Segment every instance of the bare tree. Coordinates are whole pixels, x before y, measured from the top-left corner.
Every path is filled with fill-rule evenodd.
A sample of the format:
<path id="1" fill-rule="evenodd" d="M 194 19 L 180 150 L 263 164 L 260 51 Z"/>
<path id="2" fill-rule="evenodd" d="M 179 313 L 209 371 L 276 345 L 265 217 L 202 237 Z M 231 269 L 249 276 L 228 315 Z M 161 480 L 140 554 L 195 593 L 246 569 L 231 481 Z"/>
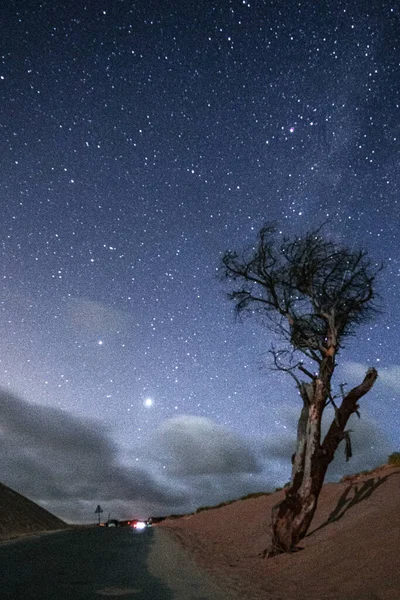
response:
<path id="1" fill-rule="evenodd" d="M 381 268 L 370 260 L 365 251 L 352 251 L 323 238 L 318 229 L 302 237 L 276 239 L 275 227 L 268 223 L 259 232 L 256 245 L 244 254 L 226 252 L 222 260 L 221 272 L 232 284 L 231 298 L 235 303 L 237 313 L 261 314 L 266 325 L 276 333 L 287 345 L 282 349 L 271 348 L 274 368 L 291 376 L 297 387 L 303 404 L 298 424 L 296 451 L 292 458 L 292 476 L 284 500 L 274 507 L 272 513 L 272 546 L 265 552 L 270 556 L 283 552 L 294 551 L 300 540 L 305 536 L 313 518 L 327 469 L 340 442 L 344 440 L 347 460 L 351 457 L 350 431 L 346 430 L 348 419 L 354 412 L 359 416 L 358 402 L 372 387 L 378 375 L 376 369 L 370 367 L 361 383 L 346 393 L 342 383 L 339 401 L 332 391 L 332 378 L 343 339 L 355 332 L 356 326 L 372 317 L 377 311 L 374 305 L 376 276 Z M 321 428 L 322 414 L 329 404 L 333 409 L 333 419 L 326 435 L 322 440 Z"/>

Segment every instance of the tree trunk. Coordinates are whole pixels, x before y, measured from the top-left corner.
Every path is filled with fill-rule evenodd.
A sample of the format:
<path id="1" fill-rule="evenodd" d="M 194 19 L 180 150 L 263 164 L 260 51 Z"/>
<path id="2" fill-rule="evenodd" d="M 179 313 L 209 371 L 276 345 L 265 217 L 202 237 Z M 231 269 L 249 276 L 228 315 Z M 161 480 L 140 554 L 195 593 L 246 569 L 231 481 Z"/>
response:
<path id="1" fill-rule="evenodd" d="M 298 425 L 296 454 L 293 463 L 291 484 L 286 493 L 286 497 L 272 509 L 272 546 L 263 555 L 272 556 L 285 552 L 294 552 L 298 544 L 305 536 L 310 526 L 316 510 L 319 496 L 328 467 L 340 442 L 346 435 L 344 429 L 350 416 L 358 409 L 357 401 L 371 389 L 378 375 L 376 369 L 370 368 L 361 384 L 353 389 L 345 396 L 322 444 L 320 431 L 322 415 L 326 400 L 327 383 L 318 378 L 312 383 L 303 383 L 300 387 L 300 391 L 304 404 Z"/>
<path id="2" fill-rule="evenodd" d="M 310 526 L 316 510 L 318 499 L 324 480 L 327 468 L 320 458 L 320 464 L 315 463 L 308 478 L 304 479 L 299 489 L 295 490 L 291 487 L 287 490 L 286 497 L 272 509 L 272 546 L 269 550 L 267 555 L 271 556 L 284 552 L 291 552 L 296 551 L 297 545 L 306 534 Z"/>
<path id="3" fill-rule="evenodd" d="M 311 523 L 315 512 L 320 491 L 322 487 L 326 471 L 329 463 L 320 451 L 320 430 L 322 413 L 324 401 L 322 387 L 318 381 L 314 384 L 303 384 L 301 392 L 304 404 L 298 425 L 297 440 L 297 446 L 292 471 L 291 484 L 286 493 L 286 497 L 272 509 L 272 547 L 269 552 L 270 556 L 284 552 L 291 552 L 295 550 L 298 543 L 305 535 Z M 311 396 L 312 402 L 308 402 Z"/>

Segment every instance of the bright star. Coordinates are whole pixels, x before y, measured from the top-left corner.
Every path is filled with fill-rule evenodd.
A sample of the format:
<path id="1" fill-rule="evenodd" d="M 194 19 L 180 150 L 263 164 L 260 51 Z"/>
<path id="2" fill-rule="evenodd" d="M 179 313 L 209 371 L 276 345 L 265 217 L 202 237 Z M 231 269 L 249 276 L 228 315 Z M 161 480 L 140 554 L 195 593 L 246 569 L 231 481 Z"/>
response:
<path id="1" fill-rule="evenodd" d="M 153 404 L 153 400 L 150 398 L 146 398 L 143 403 L 144 406 L 147 407 L 151 407 Z"/>

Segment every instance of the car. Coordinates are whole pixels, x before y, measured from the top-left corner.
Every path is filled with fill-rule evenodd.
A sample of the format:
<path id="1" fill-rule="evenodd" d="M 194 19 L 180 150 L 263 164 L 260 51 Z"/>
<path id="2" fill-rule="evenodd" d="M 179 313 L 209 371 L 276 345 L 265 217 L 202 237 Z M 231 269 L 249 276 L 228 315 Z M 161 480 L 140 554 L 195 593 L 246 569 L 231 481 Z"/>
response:
<path id="1" fill-rule="evenodd" d="M 116 527 L 120 526 L 120 522 L 118 520 L 114 519 L 109 519 L 105 524 L 106 527 Z"/>
<path id="2" fill-rule="evenodd" d="M 133 519 L 129 520 L 123 520 L 119 521 L 119 526 L 122 527 L 134 527 L 137 521 L 136 519 Z"/>

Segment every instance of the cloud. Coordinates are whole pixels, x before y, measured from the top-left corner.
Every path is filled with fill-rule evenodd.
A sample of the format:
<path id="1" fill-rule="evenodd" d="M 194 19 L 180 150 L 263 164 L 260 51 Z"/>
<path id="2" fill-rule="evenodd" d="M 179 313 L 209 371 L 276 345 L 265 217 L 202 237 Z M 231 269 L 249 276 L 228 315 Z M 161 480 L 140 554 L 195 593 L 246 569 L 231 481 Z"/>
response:
<path id="1" fill-rule="evenodd" d="M 234 499 L 255 491 L 271 489 L 269 477 L 264 471 L 257 445 L 252 444 L 233 432 L 206 418 L 189 415 L 183 415 L 164 421 L 141 449 L 143 462 L 148 465 L 153 473 L 158 473 L 158 477 L 174 489 L 178 489 L 186 495 L 185 505 L 177 512 L 191 512 L 200 506 L 217 504 L 222 501 Z"/>
<path id="2" fill-rule="evenodd" d="M 108 333 L 114 334 L 118 331 L 124 331 L 132 327 L 132 317 L 126 313 L 104 305 L 99 302 L 87 299 L 77 298 L 72 298 L 68 306 L 69 312 L 69 317 L 74 327 L 80 331 L 85 331 L 97 335 Z"/>
<path id="3" fill-rule="evenodd" d="M 393 365 L 386 368 L 380 369 L 379 373 L 379 377 L 382 382 L 388 387 L 396 391 L 396 392 L 400 392 L 400 365 Z"/>
<path id="4" fill-rule="evenodd" d="M 166 420 L 139 446 L 133 441 L 128 457 L 111 438 L 108 432 L 99 422 L 78 418 L 58 408 L 33 404 L 0 390 L 0 480 L 38 503 L 60 517 L 72 522 L 94 522 L 94 508 L 100 503 L 106 515 L 109 511 L 117 518 L 191 512 L 200 506 L 217 504 L 222 501 L 237 498 L 251 492 L 271 490 L 289 480 L 291 467 L 290 459 L 295 448 L 298 408 L 283 408 L 280 420 L 283 426 L 280 435 L 271 436 L 264 442 L 247 440 L 207 418 L 185 415 Z M 353 416 L 348 428 L 355 430 L 352 435 L 353 457 L 347 464 L 344 459 L 344 447 L 339 446 L 337 455 L 328 472 L 328 480 L 335 480 L 344 474 L 371 468 L 383 462 L 391 451 L 385 436 L 374 422 L 363 415 L 360 421 Z"/>
<path id="5" fill-rule="evenodd" d="M 2 458 L 0 480 L 67 521 L 85 522 L 93 520 L 95 506 L 100 503 L 106 514 L 109 510 L 119 518 L 192 511 L 200 505 L 213 504 L 267 487 L 255 452 L 245 440 L 208 419 L 190 416 L 183 416 L 168 420 L 140 447 L 134 448 L 135 457 L 140 456 L 140 467 L 133 458 L 123 463 L 121 450 L 110 438 L 106 429 L 96 421 L 78 418 L 58 408 L 33 404 L 5 392 L 0 392 L 0 451 Z"/>
<path id="6" fill-rule="evenodd" d="M 345 454 L 345 443 L 342 441 L 337 450 L 335 457 L 328 470 L 327 477 L 328 481 L 336 481 L 346 474 L 356 473 L 365 470 L 369 470 L 386 462 L 388 455 L 392 452 L 392 447 L 388 439 L 383 431 L 373 419 L 366 416 L 361 413 L 361 420 L 355 414 L 350 417 L 346 429 L 353 431 L 350 435 L 351 439 L 353 456 L 346 463 Z"/>
<path id="7" fill-rule="evenodd" d="M 359 384 L 363 379 L 368 369 L 368 365 L 363 364 L 351 361 L 346 361 L 348 362 L 343 363 L 343 367 L 344 373 L 354 380 L 356 380 Z"/>
<path id="8" fill-rule="evenodd" d="M 361 420 L 355 414 L 350 417 L 346 429 L 351 431 L 352 452 L 353 456 L 347 463 L 345 459 L 345 446 L 344 441 L 339 445 L 334 458 L 327 472 L 327 481 L 336 481 L 343 475 L 373 468 L 385 462 L 391 451 L 391 443 L 383 431 L 373 419 L 365 415 L 361 409 Z M 300 407 L 285 408 L 282 412 L 281 421 L 285 424 L 285 428 L 280 435 L 276 435 L 269 438 L 264 447 L 264 456 L 272 471 L 274 464 L 290 465 L 291 457 L 296 447 L 296 440 L 297 424 L 300 413 Z M 325 411 L 322 426 L 322 440 L 334 416 L 329 408 Z M 289 473 L 290 477 L 290 470 L 286 470 L 285 474 Z"/>
<path id="9" fill-rule="evenodd" d="M 261 468 L 252 449 L 243 439 L 207 418 L 183 415 L 164 422 L 156 432 L 153 441 L 160 455 L 166 460 L 168 471 L 175 475 L 224 475 L 259 472 Z"/>
<path id="10" fill-rule="evenodd" d="M 377 383 L 382 384 L 396 392 L 400 392 L 400 365 L 392 365 L 387 367 L 379 367 L 379 370 Z M 364 377 L 369 365 L 353 362 L 348 362 L 344 364 L 344 372 L 350 377 L 360 382 Z"/>
<path id="11" fill-rule="evenodd" d="M 3 391 L 0 395 L 0 430 L 1 478 L 3 482 L 38 502 L 52 507 L 59 516 L 70 519 L 88 519 L 80 507 L 100 502 L 117 503 L 131 513 L 136 501 L 178 506 L 187 498 L 184 493 L 155 478 L 151 472 L 137 466 L 125 467 L 118 460 L 117 447 L 109 438 L 106 431 L 95 421 L 81 420 L 57 408 L 31 404 Z"/>

